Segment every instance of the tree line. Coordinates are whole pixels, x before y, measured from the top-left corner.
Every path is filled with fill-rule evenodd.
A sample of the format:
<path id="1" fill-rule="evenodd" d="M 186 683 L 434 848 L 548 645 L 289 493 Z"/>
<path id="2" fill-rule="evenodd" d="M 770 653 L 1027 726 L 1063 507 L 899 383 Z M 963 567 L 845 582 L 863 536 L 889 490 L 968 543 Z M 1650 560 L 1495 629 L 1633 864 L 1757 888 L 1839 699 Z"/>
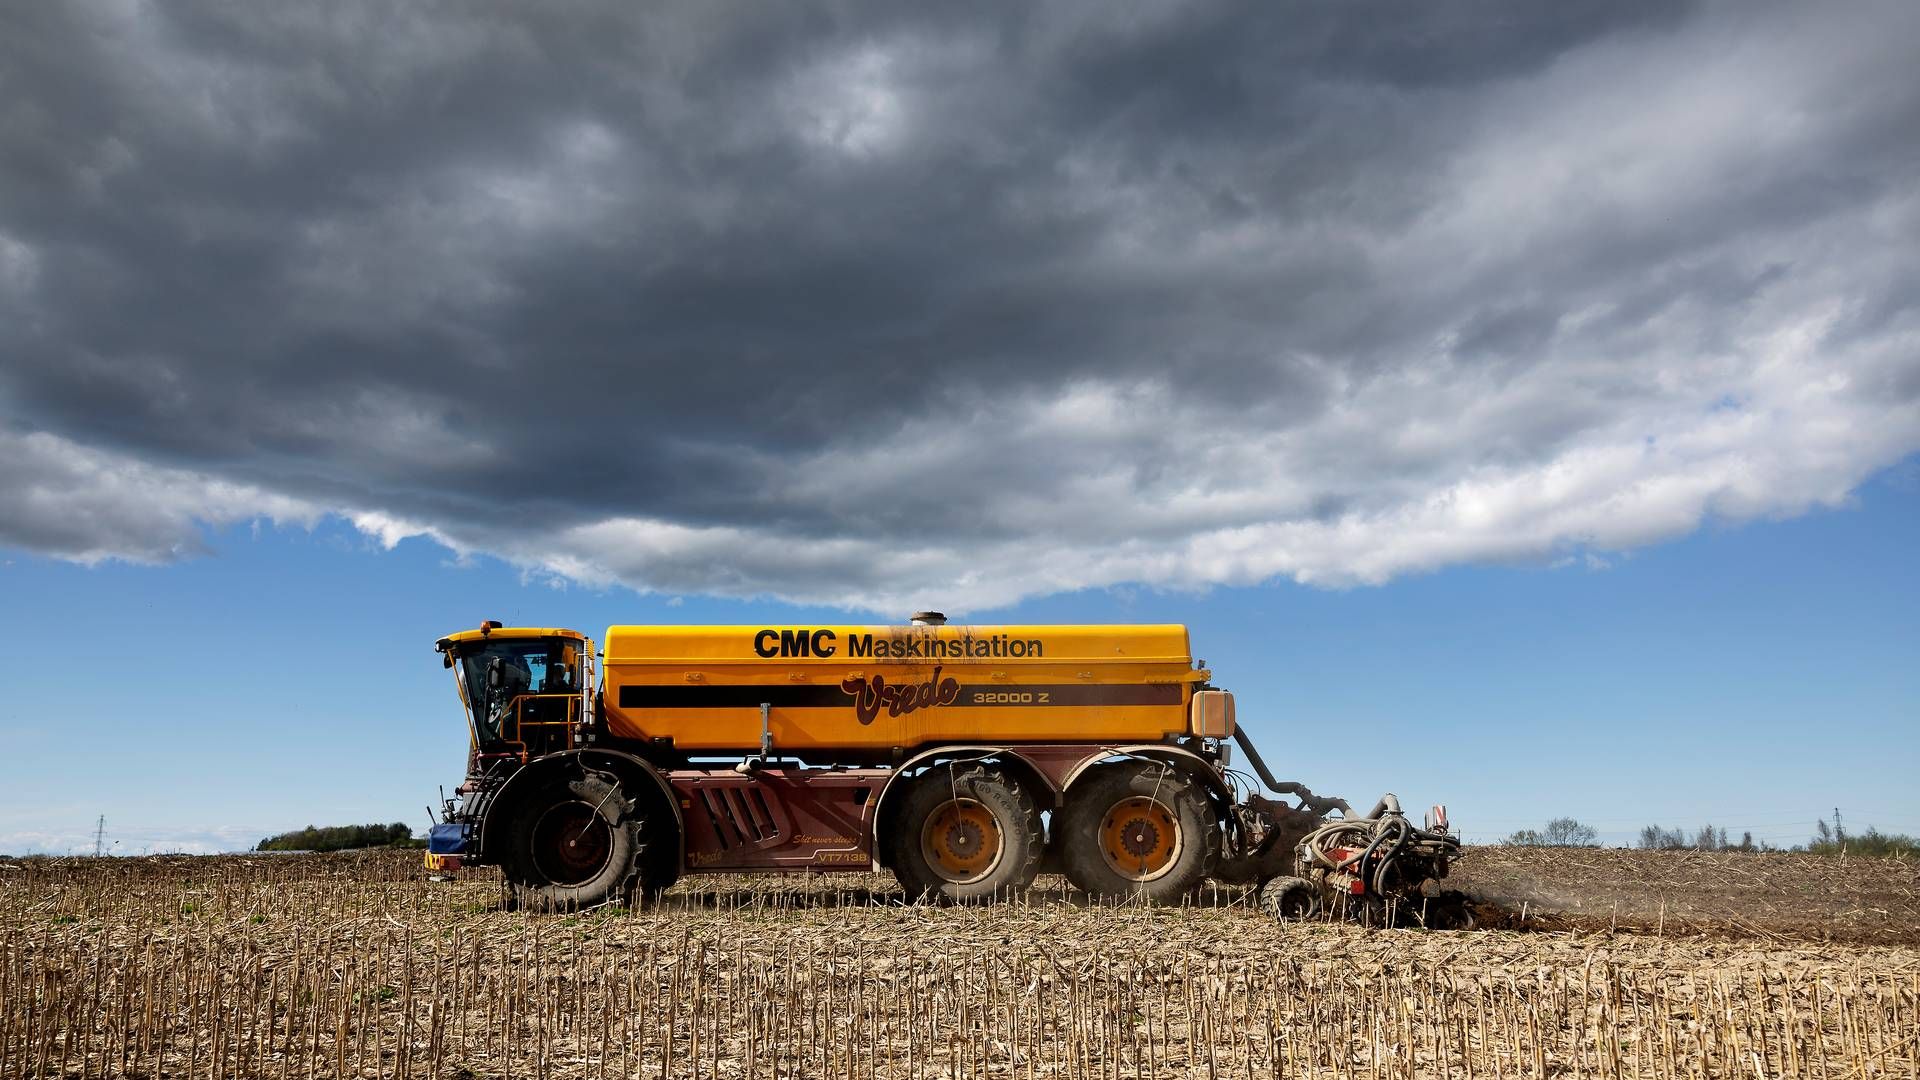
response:
<path id="1" fill-rule="evenodd" d="M 402 822 L 389 824 L 375 824 L 317 827 L 310 825 L 302 829 L 266 837 L 256 846 L 258 851 L 315 851 L 322 852 L 371 847 L 417 847 L 421 843 L 414 840 L 411 828 Z"/>
<path id="2" fill-rule="evenodd" d="M 1860 832 L 1848 832 L 1837 810 L 1830 825 L 1825 819 L 1816 822 L 1816 832 L 1805 844 L 1782 848 L 1753 838 L 1751 832 L 1744 832 L 1738 842 L 1732 841 L 1727 828 L 1709 823 L 1692 832 L 1653 824 L 1642 827 L 1635 846 L 1647 850 L 1678 850 L 1768 852 L 1796 852 L 1829 855 L 1854 855 L 1868 857 L 1920 857 L 1920 840 L 1903 834 L 1883 833 L 1871 826 Z M 1548 822 L 1540 829 L 1521 829 L 1502 840 L 1505 845 L 1560 847 L 1598 847 L 1598 830 L 1571 817 L 1559 817 Z"/>

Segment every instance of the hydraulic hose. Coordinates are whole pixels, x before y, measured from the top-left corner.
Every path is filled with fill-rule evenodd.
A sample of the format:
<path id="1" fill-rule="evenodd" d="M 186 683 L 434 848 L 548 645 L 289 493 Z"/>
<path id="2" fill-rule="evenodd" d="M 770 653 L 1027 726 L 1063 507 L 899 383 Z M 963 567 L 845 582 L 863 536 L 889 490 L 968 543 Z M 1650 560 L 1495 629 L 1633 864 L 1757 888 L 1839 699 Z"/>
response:
<path id="1" fill-rule="evenodd" d="M 1325 822 L 1301 839 L 1298 872 L 1316 882 L 1321 890 L 1343 891 L 1353 878 L 1364 884 L 1363 893 L 1386 900 L 1407 899 L 1436 874 L 1444 876 L 1447 860 L 1458 855 L 1461 843 L 1446 831 L 1419 828 L 1407 820 L 1395 795 L 1384 795 L 1367 818 L 1349 816 Z M 1336 848 L 1345 857 L 1335 858 Z"/>
<path id="2" fill-rule="evenodd" d="M 1393 866 L 1396 858 L 1405 847 L 1412 830 L 1411 826 L 1402 818 L 1389 819 L 1398 824 L 1392 846 L 1382 855 L 1372 877 L 1371 886 L 1376 895 L 1384 894 L 1386 875 Z"/>
<path id="3" fill-rule="evenodd" d="M 1396 818 L 1387 818 L 1378 821 L 1373 836 L 1367 845 L 1359 854 L 1350 856 L 1341 864 L 1343 868 L 1349 865 L 1364 865 L 1366 860 L 1378 849 L 1383 841 L 1391 834 L 1404 835 L 1405 822 Z M 1369 816 L 1374 819 L 1379 819 L 1379 813 Z"/>
<path id="4" fill-rule="evenodd" d="M 1236 725 L 1233 735 L 1235 741 L 1260 780 L 1269 789 L 1281 794 L 1297 794 L 1298 784 L 1285 784 L 1275 779 L 1243 728 Z"/>
<path id="5" fill-rule="evenodd" d="M 1307 836 L 1303 841 L 1314 862 L 1334 870 L 1340 870 L 1344 864 L 1333 859 L 1327 853 L 1326 848 L 1333 837 L 1348 833 L 1360 833 L 1363 840 L 1366 834 L 1362 830 L 1362 822 L 1352 819 L 1341 819 L 1323 826 Z"/>
<path id="6" fill-rule="evenodd" d="M 1377 819 L 1388 813 L 1398 815 L 1403 812 L 1395 794 L 1387 793 L 1379 800 L 1368 814 L 1364 815 L 1366 819 Z"/>
<path id="7" fill-rule="evenodd" d="M 1335 809 L 1350 817 L 1352 813 L 1350 805 L 1343 799 L 1324 799 L 1316 796 L 1301 783 L 1278 781 L 1271 772 L 1243 728 L 1236 725 L 1233 738 L 1258 778 L 1266 788 L 1277 793 L 1297 796 L 1306 810 L 1317 813 Z"/>

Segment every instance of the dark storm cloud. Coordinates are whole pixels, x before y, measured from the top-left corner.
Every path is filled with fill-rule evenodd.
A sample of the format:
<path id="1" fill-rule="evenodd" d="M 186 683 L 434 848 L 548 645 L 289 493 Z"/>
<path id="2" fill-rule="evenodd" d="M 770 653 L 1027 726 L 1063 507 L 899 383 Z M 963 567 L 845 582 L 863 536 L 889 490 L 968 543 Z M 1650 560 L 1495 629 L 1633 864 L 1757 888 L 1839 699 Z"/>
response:
<path id="1" fill-rule="evenodd" d="M 537 11 L 459 6 L 16 5 L 0 38 L 0 542 L 75 558 L 163 559 L 198 549 L 197 523 L 342 514 L 389 541 L 415 532 L 583 580 L 896 606 L 914 597 L 980 605 L 1041 591 L 1123 582 L 1370 581 L 1449 562 L 1648 543 L 1718 515 L 1792 512 L 1841 499 L 1866 473 L 1916 449 L 1913 165 L 1920 96 L 1901 45 L 1919 27 L 1910 8 L 1597 4 L 1350 7 L 1277 5 L 906 10 L 894 5 Z"/>

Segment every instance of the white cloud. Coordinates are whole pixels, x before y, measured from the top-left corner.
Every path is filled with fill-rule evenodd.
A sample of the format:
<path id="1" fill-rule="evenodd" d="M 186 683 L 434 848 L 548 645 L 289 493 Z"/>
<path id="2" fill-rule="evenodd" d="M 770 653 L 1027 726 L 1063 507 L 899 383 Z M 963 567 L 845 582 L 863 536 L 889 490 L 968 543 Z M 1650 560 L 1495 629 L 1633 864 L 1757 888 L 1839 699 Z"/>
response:
<path id="1" fill-rule="evenodd" d="M 1603 556 L 1680 536 L 1709 520 L 1736 522 L 1842 506 L 1864 478 L 1920 449 L 1920 402 L 1886 401 L 1860 391 L 1859 376 L 1906 363 L 1901 352 L 1815 357 L 1823 327 L 1805 325 L 1755 344 L 1755 355 L 1705 381 L 1681 371 L 1649 380 L 1673 391 L 1638 401 L 1542 458 L 1503 465 L 1475 461 L 1510 417 L 1498 404 L 1461 401 L 1451 423 L 1418 437 L 1418 452 L 1447 468 L 1308 476 L 1322 461 L 1314 426 L 1266 442 L 1199 426 L 1167 441 L 1174 462 L 1215 461 L 1206 476 L 1179 475 L 1141 491 L 1108 490 L 1097 474 L 1047 487 L 1044 504 L 1030 492 L 1009 491 L 1004 504 L 978 507 L 983 525 L 1008 525 L 1012 539 L 871 536 L 799 540 L 775 529 L 693 528 L 656 520 L 612 518 L 504 549 L 508 555 L 590 583 L 622 581 L 642 588 L 756 595 L 898 613 L 930 602 L 956 612 L 1004 604 L 1032 594 L 1127 583 L 1200 588 L 1285 578 L 1316 585 L 1379 584 L 1398 576 L 1465 562 L 1549 562 L 1576 548 L 1590 568 L 1607 565 Z M 1063 433 L 1036 418 L 1067 415 L 1065 466 L 1072 470 L 1078 423 L 1097 394 L 1079 387 L 1012 418 L 990 418 L 940 433 L 887 459 L 883 486 L 937 484 L 942 464 L 973 447 L 1039 451 Z M 834 454 L 793 463 L 789 478 L 809 494 L 860 489 L 854 462 Z M 1323 421 L 1328 440 L 1340 441 L 1350 412 L 1391 419 L 1405 406 L 1361 392 Z M 1568 376 L 1549 365 L 1498 392 L 1523 401 L 1560 392 Z M 1357 508 L 1325 518 L 1298 512 L 1312 495 L 1335 492 L 1351 497 Z M 1094 444 L 1146 422 L 1101 409 L 1106 421 Z M 1731 394 L 1744 403 L 1735 409 L 1719 404 Z"/>
<path id="2" fill-rule="evenodd" d="M 1741 521 L 1842 506 L 1864 478 L 1920 449 L 1920 401 L 1879 396 L 1873 388 L 1913 367 L 1906 339 L 1836 347 L 1831 313 L 1757 334 L 1741 353 L 1694 364 L 1680 356 L 1656 358 L 1631 370 L 1632 394 L 1601 406 L 1546 454 L 1502 462 L 1484 452 L 1533 409 L 1572 394 L 1594 374 L 1580 365 L 1540 364 L 1501 384 L 1437 369 L 1352 384 L 1312 422 L 1273 433 L 1247 429 L 1228 407 L 1190 403 L 1150 386 L 1083 383 L 1002 413 L 983 413 L 878 453 L 833 449 L 768 465 L 768 482 L 801 501 L 843 499 L 842 517 L 856 521 L 859 501 L 938 484 L 954 459 L 1056 462 L 1060 473 L 994 492 L 968 512 L 985 534 L 881 531 L 806 539 L 771 526 L 702 526 L 624 515 L 564 527 L 491 529 L 295 499 L 181 470 L 158 469 L 40 434 L 0 440 L 0 501 L 13 521 L 52 522 L 65 532 L 24 538 L 79 562 L 111 557 L 160 562 L 196 549 L 199 526 L 261 517 L 305 524 L 333 511 L 389 549 L 407 537 L 427 537 L 461 554 L 491 553 L 551 579 L 664 592 L 762 596 L 896 613 L 931 604 L 958 613 L 1056 591 L 1137 583 L 1184 589 L 1285 579 L 1321 586 L 1372 584 L 1467 561 L 1556 563 L 1576 551 L 1588 567 L 1607 565 L 1603 555 L 1678 537 L 1708 520 Z M 1150 477 L 1125 447 L 1150 448 L 1169 468 Z M 1328 514 L 1312 508 L 1335 497 L 1348 508 Z M 1368 452 L 1343 463 L 1340 447 Z"/>
<path id="3" fill-rule="evenodd" d="M 399 518 L 377 511 L 346 512 L 345 517 L 356 529 L 377 541 L 385 549 L 390 551 L 406 538 L 421 537 L 433 540 L 463 556 L 467 553 L 432 526 Z"/>
<path id="4" fill-rule="evenodd" d="M 48 432 L 0 433 L 0 541 L 87 564 L 109 559 L 156 563 L 203 552 L 202 525 L 222 526 L 257 518 L 311 526 L 323 511 L 311 502 L 190 470 L 151 465 L 130 457 L 87 447 Z"/>

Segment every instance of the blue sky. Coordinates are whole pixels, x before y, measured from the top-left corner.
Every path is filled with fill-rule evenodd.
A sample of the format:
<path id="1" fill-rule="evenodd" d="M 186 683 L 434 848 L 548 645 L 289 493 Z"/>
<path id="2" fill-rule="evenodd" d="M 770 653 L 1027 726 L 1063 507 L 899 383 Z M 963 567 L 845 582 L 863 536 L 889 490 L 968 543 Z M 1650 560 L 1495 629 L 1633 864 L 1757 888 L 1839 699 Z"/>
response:
<path id="1" fill-rule="evenodd" d="M 1486 839 L 1566 813 L 1599 826 L 1606 841 L 1627 842 L 1642 823 L 1693 828 L 1708 821 L 1783 844 L 1801 841 L 1837 805 L 1850 824 L 1920 833 L 1920 625 L 1919 621 L 1920 463 L 1908 462 L 1866 484 L 1849 507 L 1787 520 L 1707 527 L 1683 539 L 1594 563 L 1461 567 L 1372 587 L 1321 589 L 1287 583 L 1180 593 L 1138 588 L 1076 591 L 969 616 L 977 621 L 1182 621 L 1278 773 L 1360 802 L 1391 788 L 1413 803 L 1445 801 L 1468 836 Z M 420 826 L 437 784 L 458 782 L 465 727 L 431 641 L 485 617 L 601 632 L 610 622 L 807 622 L 848 617 L 833 609 L 556 586 L 483 556 L 464 561 L 419 538 L 386 549 L 340 521 L 313 528 L 233 528 L 208 537 L 214 554 L 161 567 L 106 563 L 91 568 L 10 551 L 0 566 L 0 643 L 17 667 L 0 714 L 0 850 L 89 851 L 98 814 L 119 851 L 232 849 L 298 825 L 401 820 Z"/>

